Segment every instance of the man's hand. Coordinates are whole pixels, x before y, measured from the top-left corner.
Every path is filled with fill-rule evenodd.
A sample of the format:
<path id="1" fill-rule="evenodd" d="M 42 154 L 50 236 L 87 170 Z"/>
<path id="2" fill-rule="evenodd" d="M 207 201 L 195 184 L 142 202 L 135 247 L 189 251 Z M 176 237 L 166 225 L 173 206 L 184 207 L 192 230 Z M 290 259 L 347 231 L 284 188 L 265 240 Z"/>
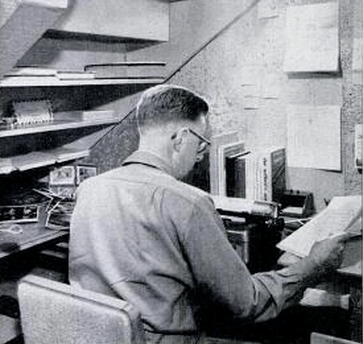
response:
<path id="1" fill-rule="evenodd" d="M 342 262 L 343 256 L 343 252 L 345 247 L 345 243 L 351 236 L 347 233 L 343 233 L 323 240 L 315 243 L 311 249 L 308 258 L 319 270 L 322 269 L 320 272 L 327 272 L 339 268 Z"/>

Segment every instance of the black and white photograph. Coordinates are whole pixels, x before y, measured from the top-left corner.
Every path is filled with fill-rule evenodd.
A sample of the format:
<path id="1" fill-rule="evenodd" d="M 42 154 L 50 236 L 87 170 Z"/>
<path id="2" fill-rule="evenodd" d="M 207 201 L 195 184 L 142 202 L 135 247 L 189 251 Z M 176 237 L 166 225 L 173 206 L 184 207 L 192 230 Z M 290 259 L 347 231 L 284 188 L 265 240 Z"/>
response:
<path id="1" fill-rule="evenodd" d="M 78 185 L 84 181 L 84 180 L 97 175 L 97 167 L 95 166 L 77 165 L 76 168 L 76 184 Z"/>
<path id="2" fill-rule="evenodd" d="M 363 0 L 0 0 L 0 344 L 335 344 L 363 344 L 362 286 L 362 240 Z"/>
<path id="3" fill-rule="evenodd" d="M 76 173 L 75 171 L 75 167 L 71 165 L 67 166 L 64 166 L 56 168 L 51 171 L 50 170 L 49 179 L 49 184 L 54 186 L 55 185 L 74 185 L 75 183 L 75 177 Z"/>
<path id="4" fill-rule="evenodd" d="M 34 222 L 38 221 L 39 211 L 39 207 L 36 205 L 31 205 L 30 204 L 26 205 L 2 206 L 0 206 L 0 224 L 9 223 L 30 222 Z"/>

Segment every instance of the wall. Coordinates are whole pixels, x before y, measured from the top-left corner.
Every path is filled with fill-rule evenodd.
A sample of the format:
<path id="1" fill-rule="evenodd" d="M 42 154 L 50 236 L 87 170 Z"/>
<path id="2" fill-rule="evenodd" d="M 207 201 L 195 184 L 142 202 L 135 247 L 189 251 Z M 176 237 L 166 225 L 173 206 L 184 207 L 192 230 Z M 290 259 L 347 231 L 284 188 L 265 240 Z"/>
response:
<path id="1" fill-rule="evenodd" d="M 144 49 L 127 51 L 126 60 L 165 60 L 171 73 L 186 61 L 206 42 L 216 35 L 224 26 L 238 18 L 229 28 L 225 30 L 177 72 L 172 76 L 168 82 L 190 87 L 203 95 L 209 100 L 211 107 L 211 123 L 214 134 L 237 130 L 242 134 L 247 149 L 254 150 L 272 145 L 286 145 L 287 139 L 286 117 L 288 104 L 327 105 L 337 105 L 342 107 L 342 171 L 335 172 L 325 170 L 298 168 L 287 168 L 287 188 L 313 191 L 316 206 L 318 210 L 325 206 L 323 199 L 331 199 L 334 195 L 355 194 L 361 193 L 361 176 L 353 166 L 354 134 L 354 124 L 362 121 L 362 86 L 353 85 L 351 75 L 352 53 L 352 40 L 357 31 L 354 26 L 361 25 L 362 21 L 354 17 L 355 10 L 350 0 L 340 0 L 340 56 L 341 72 L 335 75 L 306 75 L 302 77 L 288 76 L 282 69 L 285 50 L 285 17 L 286 5 L 280 1 L 269 1 L 277 6 L 277 16 L 269 19 L 258 19 L 258 7 L 254 7 L 244 16 L 239 17 L 248 7 L 250 2 L 235 0 L 201 0 L 176 2 L 171 4 L 171 33 L 170 42 Z M 101 162 L 102 168 L 107 169 L 115 166 L 136 147 L 133 141 L 137 136 L 132 115 L 122 126 L 130 130 L 130 134 L 124 134 L 121 141 L 115 133 L 123 129 L 117 128 L 96 147 L 92 159 Z M 260 99 L 259 109 L 245 110 L 243 83 L 251 71 L 261 80 L 272 75 L 274 78 L 278 99 Z M 111 105 L 130 110 L 137 100 L 138 94 L 116 102 Z M 328 1 L 300 0 L 287 2 L 287 6 Z M 115 145 L 121 149 L 112 149 L 108 162 L 104 166 L 104 150 Z"/>

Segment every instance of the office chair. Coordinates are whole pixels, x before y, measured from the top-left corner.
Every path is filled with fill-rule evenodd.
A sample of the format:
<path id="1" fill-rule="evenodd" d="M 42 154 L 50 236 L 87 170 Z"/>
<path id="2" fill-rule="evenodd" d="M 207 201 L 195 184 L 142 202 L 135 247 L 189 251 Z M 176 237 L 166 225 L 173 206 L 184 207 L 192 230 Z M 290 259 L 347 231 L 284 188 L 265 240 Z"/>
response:
<path id="1" fill-rule="evenodd" d="M 100 343 L 142 344 L 146 343 L 139 313 L 129 304 L 125 301 L 90 291 L 75 288 L 69 285 L 32 275 L 28 275 L 19 282 L 18 295 L 20 310 L 21 325 L 25 344 L 87 344 Z"/>

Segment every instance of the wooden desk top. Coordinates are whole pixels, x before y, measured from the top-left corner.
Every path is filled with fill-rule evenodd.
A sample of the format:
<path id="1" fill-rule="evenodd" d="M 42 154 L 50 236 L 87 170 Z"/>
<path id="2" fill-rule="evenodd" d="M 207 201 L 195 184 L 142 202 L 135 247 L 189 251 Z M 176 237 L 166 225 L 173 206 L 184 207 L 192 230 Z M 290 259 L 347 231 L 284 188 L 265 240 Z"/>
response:
<path id="1" fill-rule="evenodd" d="M 0 259 L 15 253 L 38 246 L 40 246 L 54 242 L 60 241 L 68 237 L 69 233 L 68 231 L 64 230 L 61 231 L 48 229 L 43 225 L 39 223 L 28 223 L 24 224 L 21 224 L 22 229 L 22 233 L 18 233 L 0 232 Z"/>

